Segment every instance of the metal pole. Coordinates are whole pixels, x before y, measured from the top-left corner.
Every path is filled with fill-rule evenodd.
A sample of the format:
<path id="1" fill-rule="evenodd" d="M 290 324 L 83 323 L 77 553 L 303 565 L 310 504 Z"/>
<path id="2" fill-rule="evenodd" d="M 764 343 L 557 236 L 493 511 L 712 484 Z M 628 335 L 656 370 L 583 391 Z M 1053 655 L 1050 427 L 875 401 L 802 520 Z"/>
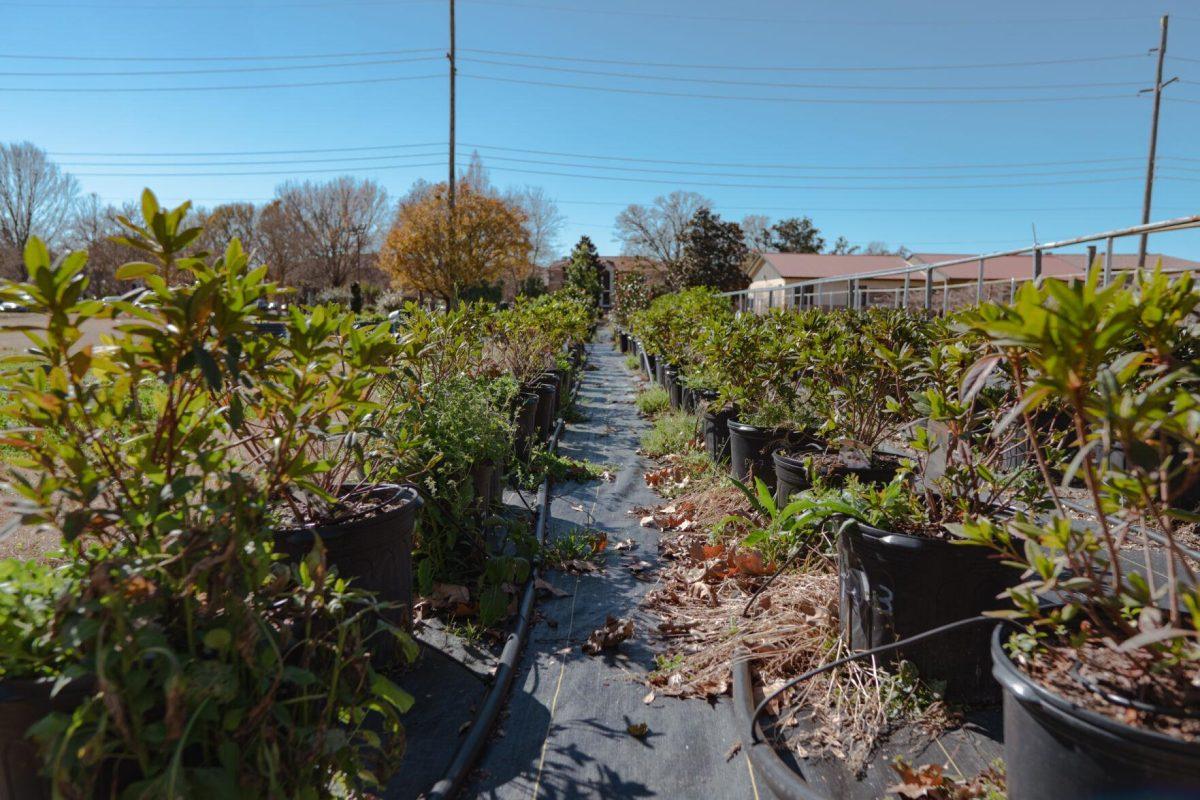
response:
<path id="1" fill-rule="evenodd" d="M 1010 293 L 1009 302 L 1010 304 L 1014 301 L 1015 297 L 1015 277 L 1010 278 Z"/>
<path id="2" fill-rule="evenodd" d="M 1094 264 L 1096 259 L 1097 249 L 1095 245 L 1088 245 L 1087 250 L 1085 276 L 1088 280 L 1091 277 Z"/>
<path id="3" fill-rule="evenodd" d="M 948 310 L 948 297 L 949 287 L 948 276 L 943 278 L 942 314 L 945 315 Z"/>
<path id="4" fill-rule="evenodd" d="M 1033 253 L 1033 257 L 1032 278 L 1035 283 L 1039 280 L 1042 274 L 1042 263 L 1043 259 L 1042 254 L 1042 250 L 1036 248 Z"/>
<path id="5" fill-rule="evenodd" d="M 985 267 L 985 259 L 981 258 L 980 257 L 978 267 L 976 302 L 978 303 L 982 301 Z"/>
<path id="6" fill-rule="evenodd" d="M 904 307 L 907 307 L 910 288 L 911 274 L 905 271 L 904 278 Z"/>
<path id="7" fill-rule="evenodd" d="M 924 307 L 926 311 L 931 310 L 932 306 L 933 278 L 933 270 L 929 268 L 926 272 L 926 280 L 924 296 Z"/>
<path id="8" fill-rule="evenodd" d="M 1106 240 L 1106 244 L 1103 271 L 1103 285 L 1107 286 L 1111 283 L 1112 277 L 1114 238 L 1110 236 Z"/>
<path id="9" fill-rule="evenodd" d="M 1142 215 L 1142 224 L 1149 224 L 1150 218 L 1158 131 L 1163 84 L 1163 66 L 1167 47 L 1168 37 L 1169 15 L 1164 15 L 1161 19 L 1160 45 L 1157 52 L 1156 76 L 1153 90 L 1153 104 L 1147 167 L 1144 192 Z M 1149 235 L 1144 233 L 1139 237 L 1138 268 L 1144 268 Z"/>

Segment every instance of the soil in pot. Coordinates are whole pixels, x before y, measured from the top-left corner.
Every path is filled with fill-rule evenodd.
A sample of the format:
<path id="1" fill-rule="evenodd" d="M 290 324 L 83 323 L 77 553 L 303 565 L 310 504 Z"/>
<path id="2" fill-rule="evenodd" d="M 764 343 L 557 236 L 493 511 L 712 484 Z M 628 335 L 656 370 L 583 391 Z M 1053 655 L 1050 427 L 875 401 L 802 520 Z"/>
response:
<path id="1" fill-rule="evenodd" d="M 342 577 L 353 580 L 356 586 L 375 592 L 380 600 L 397 604 L 397 608 L 388 612 L 386 617 L 389 622 L 404 629 L 411 628 L 413 534 L 416 513 L 422 502 L 415 486 L 384 484 L 357 488 L 347 493 L 344 500 L 346 509 L 331 522 L 281 529 L 275 533 L 275 548 L 293 561 L 300 561 L 311 551 L 316 535 L 320 536 L 325 547 L 328 565 L 336 567 Z M 394 654 L 382 653 L 385 660 Z"/>
<path id="2" fill-rule="evenodd" d="M 36 746 L 25 737 L 29 728 L 48 714 L 55 711 L 70 714 L 94 689 L 94 681 L 90 679 L 79 679 L 69 682 L 53 698 L 50 694 L 56 680 L 47 679 L 8 679 L 0 681 L 0 800 L 49 800 L 51 793 L 48 781 L 40 775 L 41 763 Z"/>
<path id="3" fill-rule="evenodd" d="M 775 487 L 775 474 L 772 453 L 780 447 L 788 448 L 800 446 L 805 440 L 805 436 L 783 428 L 762 428 L 731 419 L 727 423 L 729 434 L 730 464 L 731 475 L 738 480 L 747 483 L 759 478 L 769 487 Z"/>
<path id="4" fill-rule="evenodd" d="M 860 651 L 892 642 L 988 611 L 1007 607 L 1007 602 L 996 595 L 1020 581 L 1020 570 L 1002 564 L 990 549 L 961 545 L 945 539 L 882 530 L 851 521 L 838 538 L 840 617 L 842 634 L 853 650 Z M 988 626 L 978 625 L 947 633 L 898 650 L 891 657 L 910 661 L 926 683 L 944 683 L 944 697 L 951 702 L 970 704 L 995 703 L 999 697 L 999 688 L 991 675 Z"/>
<path id="5" fill-rule="evenodd" d="M 811 458 L 815 470 L 833 486 L 840 485 L 853 474 L 863 485 L 881 485 L 889 483 L 895 476 L 900 466 L 900 457 L 882 454 L 872 454 L 870 463 L 866 464 L 852 456 L 836 452 L 828 452 L 814 444 L 807 448 L 775 451 L 772 455 L 776 479 L 775 501 L 781 506 L 793 495 L 810 487 L 809 474 L 805 463 Z"/>
<path id="6" fill-rule="evenodd" d="M 1146 690 L 1154 684 L 1168 696 L 1150 699 L 1171 704 L 1152 713 L 1122 707 L 1101 697 L 1093 688 L 1110 691 L 1113 687 L 1102 685 L 1104 672 L 1121 672 L 1085 651 L 1080 653 L 1083 662 L 1099 661 L 1095 674 L 1089 674 L 1088 667 L 1037 656 L 1027 665 L 1035 674 L 1013 662 L 1002 646 L 1013 628 L 999 624 L 990 640 L 994 674 L 1004 691 L 1004 731 L 1008 796 L 1017 800 L 1128 798 L 1135 800 L 1167 800 L 1200 797 L 1200 725 L 1194 700 L 1187 706 L 1186 693 L 1196 691 L 1193 685 L 1182 686 L 1183 697 L 1172 691 L 1171 682 L 1143 678 L 1128 688 Z M 1133 694 L 1122 689 L 1120 696 Z"/>

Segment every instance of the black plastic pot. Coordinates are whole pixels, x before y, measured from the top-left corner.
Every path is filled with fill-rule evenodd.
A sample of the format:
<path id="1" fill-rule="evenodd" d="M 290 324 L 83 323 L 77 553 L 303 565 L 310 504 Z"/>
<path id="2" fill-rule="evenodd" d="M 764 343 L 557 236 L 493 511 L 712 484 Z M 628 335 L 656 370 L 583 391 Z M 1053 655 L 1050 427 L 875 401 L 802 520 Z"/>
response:
<path id="1" fill-rule="evenodd" d="M 51 697 L 54 679 L 9 679 L 0 681 L 0 800 L 49 800 L 51 793 L 48 782 L 39 774 L 41 762 L 34 744 L 25 737 L 29 728 L 51 712 L 71 713 L 94 689 L 94 681 L 90 679 L 78 679 L 67 684 L 55 696 Z"/>
<path id="2" fill-rule="evenodd" d="M 716 463 L 728 461 L 730 457 L 730 449 L 728 423 L 737 413 L 732 409 L 714 409 L 710 404 L 702 416 L 703 432 L 706 450 L 710 458 Z"/>
<path id="3" fill-rule="evenodd" d="M 515 448 L 518 455 L 522 458 L 528 458 L 538 432 L 537 415 L 539 396 L 536 391 L 522 391 L 516 398 L 515 419 Z"/>
<path id="4" fill-rule="evenodd" d="M 618 341 L 619 351 L 623 354 L 628 353 L 630 348 L 630 343 L 628 334 L 624 332 L 618 332 Z"/>
<path id="5" fill-rule="evenodd" d="M 547 380 L 542 380 L 534 387 L 538 397 L 536 413 L 538 442 L 545 442 L 549 437 L 554 425 L 557 394 L 557 387 L 554 382 Z"/>
<path id="6" fill-rule="evenodd" d="M 657 383 L 665 388 L 667 364 L 664 359 L 660 357 L 655 359 L 654 364 L 654 378 Z"/>
<path id="7" fill-rule="evenodd" d="M 681 406 L 683 411 L 687 413 L 695 413 L 699 404 L 699 398 L 695 389 L 687 386 L 683 386 L 681 392 Z"/>
<path id="8" fill-rule="evenodd" d="M 782 446 L 793 446 L 799 444 L 799 436 L 791 431 L 779 428 L 765 428 L 751 425 L 730 419 L 727 423 L 729 433 L 730 467 L 731 475 L 739 481 L 748 482 L 759 477 L 769 487 L 775 487 L 775 475 L 772 454 L 774 450 Z"/>
<path id="9" fill-rule="evenodd" d="M 840 611 L 841 633 L 853 650 L 861 651 L 895 641 L 953 622 L 1007 606 L 997 595 L 1020 580 L 1020 570 L 1002 564 L 991 550 L 942 540 L 884 531 L 852 520 L 847 522 L 838 538 Z M 985 626 L 974 626 L 896 650 L 896 658 L 911 661 L 926 682 L 944 682 L 946 700 L 972 704 L 995 703 L 1000 689 L 992 678 L 989 633 Z"/>
<path id="10" fill-rule="evenodd" d="M 548 375 L 555 384 L 557 390 L 555 398 L 555 417 L 561 416 L 561 411 L 568 384 L 568 372 L 560 368 L 556 368 L 548 371 Z"/>
<path id="11" fill-rule="evenodd" d="M 647 352 L 642 347 L 643 357 L 643 364 L 647 371 L 647 375 L 649 379 L 654 380 L 657 374 L 657 357 Z"/>
<path id="12" fill-rule="evenodd" d="M 1131 727 L 1108 717 L 1078 707 L 1047 689 L 1014 665 L 1002 647 L 1011 628 L 1004 624 L 995 627 L 990 644 L 994 675 L 1003 690 L 1004 739 L 1008 796 L 1014 800 L 1039 800 L 1120 798 L 1124 800 L 1171 800 L 1200 797 L 1200 743 L 1183 741 L 1157 732 Z"/>
<path id="13" fill-rule="evenodd" d="M 811 485 L 805 465 L 805 459 L 814 453 L 801 450 L 788 451 L 780 450 L 772 454 L 776 480 L 775 500 L 781 507 L 790 496 L 807 489 Z M 877 485 L 889 483 L 895 476 L 899 468 L 898 462 L 875 463 L 868 469 L 857 469 L 845 466 L 837 467 L 825 476 L 833 486 L 839 485 L 852 475 L 865 485 Z"/>
<path id="14" fill-rule="evenodd" d="M 669 396 L 669 405 L 672 410 L 679 410 L 682 406 L 682 398 L 683 386 L 680 380 L 679 370 L 674 367 L 669 367 L 665 370 L 666 386 Z"/>
<path id="15" fill-rule="evenodd" d="M 382 484 L 356 489 L 347 495 L 364 495 L 378 504 L 373 509 L 330 524 L 314 525 L 277 531 L 274 537 L 276 549 L 293 561 L 301 561 L 310 551 L 318 534 L 326 549 L 327 564 L 336 567 L 341 578 L 352 579 L 355 586 L 375 592 L 380 600 L 397 604 L 397 609 L 387 612 L 386 619 L 393 624 L 406 629 L 411 627 L 413 534 L 416 512 L 423 504 L 416 487 L 408 484 Z"/>
<path id="16" fill-rule="evenodd" d="M 471 471 L 471 480 L 474 497 L 472 505 L 472 510 L 479 514 L 486 514 L 490 509 L 492 505 L 493 481 L 496 470 L 495 466 L 490 461 L 474 464 Z"/>

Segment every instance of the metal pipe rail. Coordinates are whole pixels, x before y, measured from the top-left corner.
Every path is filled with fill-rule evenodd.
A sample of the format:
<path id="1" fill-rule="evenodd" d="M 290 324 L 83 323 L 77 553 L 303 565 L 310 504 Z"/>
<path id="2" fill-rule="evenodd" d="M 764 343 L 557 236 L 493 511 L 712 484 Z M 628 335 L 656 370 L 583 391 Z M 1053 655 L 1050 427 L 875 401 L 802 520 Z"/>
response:
<path id="1" fill-rule="evenodd" d="M 773 293 L 780 292 L 783 299 L 782 307 L 808 306 L 813 307 L 833 306 L 832 297 L 846 294 L 845 307 L 861 307 L 868 294 L 892 295 L 897 305 L 902 292 L 907 306 L 912 291 L 923 292 L 923 297 L 917 306 L 932 309 L 934 305 L 934 284 L 938 282 L 944 311 L 948 306 L 948 292 L 975 287 L 977 299 L 981 298 L 985 286 L 1007 283 L 1014 292 L 1017 278 L 990 281 L 986 279 L 986 267 L 989 260 L 1013 256 L 1034 255 L 1028 280 L 1039 281 L 1042 277 L 1042 254 L 1060 248 L 1082 244 L 1104 242 L 1103 261 L 1103 282 L 1110 283 L 1114 272 L 1113 257 L 1113 242 L 1120 238 L 1200 228 L 1200 214 L 1107 231 L 1013 249 L 962 257 L 928 264 L 915 264 L 906 259 L 905 266 L 803 280 L 781 286 L 762 287 L 722 293 L 738 302 L 740 307 L 761 305 L 754 300 L 766 293 L 766 308 L 773 307 Z M 974 278 L 955 281 L 937 272 L 946 268 L 978 263 L 978 273 Z M 862 281 L 904 277 L 904 287 L 862 287 Z M 924 286 L 912 287 L 911 275 L 924 273 Z M 1082 277 L 1090 273 L 1093 267 L 1089 260 L 1086 270 L 1061 277 Z M 846 286 L 823 293 L 820 288 L 832 284 Z M 1089 248 L 1089 255 L 1097 249 Z"/>

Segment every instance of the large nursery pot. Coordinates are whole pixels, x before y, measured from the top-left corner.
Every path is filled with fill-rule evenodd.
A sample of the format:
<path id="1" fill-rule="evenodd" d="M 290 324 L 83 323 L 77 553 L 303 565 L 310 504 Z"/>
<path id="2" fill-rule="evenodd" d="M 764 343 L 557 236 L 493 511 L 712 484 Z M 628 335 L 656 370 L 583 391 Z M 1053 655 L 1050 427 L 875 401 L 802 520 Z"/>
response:
<path id="1" fill-rule="evenodd" d="M 1003 690 L 1003 714 L 1007 796 L 1013 800 L 1099 800 L 1104 797 L 1125 800 L 1177 800 L 1200 797 L 1200 742 L 1189 742 L 1154 731 L 1132 727 L 1104 715 L 1076 706 L 1033 679 L 1013 663 L 1002 646 L 1013 627 L 1006 624 L 996 626 L 991 639 L 993 673 Z"/>
<path id="2" fill-rule="evenodd" d="M 699 394 L 694 388 L 687 386 L 683 386 L 681 390 L 681 407 L 684 412 L 689 413 L 695 413 L 699 406 L 700 399 Z"/>
<path id="3" fill-rule="evenodd" d="M 672 410 L 679 410 L 682 406 L 682 393 L 683 389 L 678 368 L 673 366 L 668 366 L 665 372 L 666 382 L 666 386 L 669 396 L 669 405 Z"/>
<path id="4" fill-rule="evenodd" d="M 556 385 L 555 412 L 556 417 L 560 415 L 565 395 L 567 394 L 568 382 L 568 371 L 560 368 L 555 368 L 548 371 L 548 374 Z"/>
<path id="5" fill-rule="evenodd" d="M 740 481 L 746 482 L 758 478 L 770 487 L 775 485 L 775 477 L 772 452 L 781 446 L 798 444 L 801 438 L 794 432 L 779 428 L 763 428 L 731 419 L 727 422 L 731 463 L 730 468 L 732 476 Z"/>
<path id="6" fill-rule="evenodd" d="M 643 358 L 643 364 L 647 372 L 647 377 L 652 380 L 656 379 L 657 371 L 656 372 L 657 362 L 657 356 L 645 351 L 644 347 L 641 347 Z"/>
<path id="7" fill-rule="evenodd" d="M 849 519 L 838 536 L 839 612 L 842 635 L 854 651 L 861 651 L 909 637 L 952 622 L 1006 606 L 996 595 L 1019 582 L 1020 570 L 1002 564 L 991 550 L 944 540 L 885 531 Z M 946 700 L 974 704 L 996 702 L 999 688 L 992 678 L 988 628 L 976 624 L 899 649 L 892 657 L 911 662 L 926 682 L 944 682 Z"/>
<path id="8" fill-rule="evenodd" d="M 369 500 L 371 507 L 330 523 L 278 530 L 275 534 L 275 548 L 294 561 L 300 561 L 311 551 L 315 538 L 319 535 L 326 549 L 327 564 L 336 567 L 341 578 L 352 579 L 355 586 L 375 592 L 381 601 L 398 604 L 385 616 L 389 622 L 405 629 L 411 628 L 413 535 L 416 513 L 423 503 L 416 488 L 409 484 L 378 484 L 355 489 L 344 495 L 343 499 L 359 498 Z"/>
<path id="9" fill-rule="evenodd" d="M 484 461 L 473 465 L 471 472 L 471 478 L 473 493 L 473 498 L 472 510 L 480 514 L 486 514 L 491 507 L 493 498 L 494 476 L 497 471 L 495 465 L 490 461 Z"/>
<path id="10" fill-rule="evenodd" d="M 521 391 L 516 399 L 515 416 L 515 448 L 520 457 L 527 458 L 531 451 L 538 433 L 537 411 L 539 404 L 539 396 L 537 391 Z"/>
<path id="11" fill-rule="evenodd" d="M 735 410 L 730 408 L 718 409 L 714 408 L 711 401 L 715 399 L 715 392 L 710 395 L 701 395 L 710 402 L 702 416 L 703 431 L 705 447 L 710 459 L 717 463 L 730 460 L 730 449 L 728 423 L 736 414 Z"/>
<path id="12" fill-rule="evenodd" d="M 815 455 L 817 451 L 789 450 L 776 450 L 772 455 L 776 484 L 775 500 L 781 506 L 793 495 L 809 488 L 811 484 L 805 463 L 808 458 Z M 894 478 L 899 468 L 898 461 L 875 462 L 869 468 L 858 468 L 845 465 L 840 465 L 826 472 L 825 476 L 832 485 L 839 485 L 852 475 L 856 476 L 863 485 L 880 485 L 888 483 Z"/>
<path id="13" fill-rule="evenodd" d="M 629 337 L 627 333 L 622 331 L 618 333 L 618 341 L 619 351 L 623 354 L 628 353 L 630 346 Z"/>
<path id="14" fill-rule="evenodd" d="M 536 415 L 539 441 L 547 441 L 553 431 L 555 416 L 555 409 L 558 389 L 556 383 L 550 380 L 543 379 L 536 384 L 535 389 L 538 397 Z"/>
<path id="15" fill-rule="evenodd" d="M 654 364 L 654 378 L 657 383 L 665 388 L 666 382 L 666 377 L 667 363 L 661 356 L 655 359 Z"/>
<path id="16" fill-rule="evenodd" d="M 71 713 L 94 689 L 94 679 L 77 679 L 67 684 L 52 698 L 51 693 L 55 680 L 48 679 L 0 679 L 0 800 L 49 800 L 51 793 L 48 781 L 39 774 L 41 764 L 35 745 L 25 736 L 30 727 L 51 712 Z"/>

